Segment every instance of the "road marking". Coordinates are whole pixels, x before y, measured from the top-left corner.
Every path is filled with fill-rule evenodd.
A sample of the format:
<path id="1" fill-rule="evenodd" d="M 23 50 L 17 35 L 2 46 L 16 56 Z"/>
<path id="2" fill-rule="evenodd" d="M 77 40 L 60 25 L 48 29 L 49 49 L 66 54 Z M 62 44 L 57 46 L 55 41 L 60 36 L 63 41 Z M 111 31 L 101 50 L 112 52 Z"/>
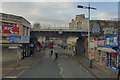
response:
<path id="1" fill-rule="evenodd" d="M 66 77 L 61 73 L 63 72 L 63 68 L 62 68 L 60 63 L 59 62 L 58 67 L 59 67 L 61 71 L 60 70 L 60 75 L 64 78 Z"/>
<path id="2" fill-rule="evenodd" d="M 21 75 L 27 70 L 28 70 L 28 68 L 24 70 L 22 72 L 17 75 L 17 78 Z M 41 59 L 40 59 L 34 63 L 31 67 L 28 67 L 30 68 L 38 63 Z"/>
<path id="3" fill-rule="evenodd" d="M 68 56 L 64 55 L 65 56 L 61 56 L 61 58 L 68 58 Z"/>
<path id="4" fill-rule="evenodd" d="M 63 68 L 61 66 L 60 69 L 61 69 L 60 74 L 62 74 Z"/>
<path id="5" fill-rule="evenodd" d="M 17 78 L 17 76 L 5 76 L 7 77 L 3 77 L 6 78 Z"/>
<path id="6" fill-rule="evenodd" d="M 60 63 L 57 65 L 60 66 Z"/>
<path id="7" fill-rule="evenodd" d="M 12 69 L 16 70 L 28 68 L 30 68 L 30 66 L 24 66 L 26 67 L 22 67 L 12 68 L 4 68 L 0 70 L 14 70 Z"/>
<path id="8" fill-rule="evenodd" d="M 24 70 L 20 73 L 18 74 L 16 78 L 17 78 L 24 73 L 27 69 Z"/>
<path id="9" fill-rule="evenodd" d="M 21 69 L 30 68 L 30 66 L 25 66 L 27 67 L 19 67 L 15 69 Z"/>

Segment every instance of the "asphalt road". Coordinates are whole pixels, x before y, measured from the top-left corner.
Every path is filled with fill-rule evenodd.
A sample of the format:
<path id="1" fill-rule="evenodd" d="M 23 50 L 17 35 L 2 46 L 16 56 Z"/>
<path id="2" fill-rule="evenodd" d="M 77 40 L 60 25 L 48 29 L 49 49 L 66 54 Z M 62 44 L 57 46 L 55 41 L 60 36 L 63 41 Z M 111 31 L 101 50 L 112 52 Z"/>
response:
<path id="1" fill-rule="evenodd" d="M 94 77 L 90 75 L 88 71 L 81 66 L 76 60 L 75 61 L 73 57 L 72 59 L 72 56 L 68 54 L 65 54 L 65 50 L 62 49 L 57 47 L 56 49 L 55 47 L 55 51 L 58 52 L 58 56 L 59 56 L 58 60 L 54 60 L 53 57 L 54 56 L 49 56 L 49 54 L 50 50 L 48 48 L 45 52 L 45 55 L 36 62 L 36 64 L 29 68 L 25 70 L 21 73 L 20 74 L 17 78 L 94 78 Z"/>

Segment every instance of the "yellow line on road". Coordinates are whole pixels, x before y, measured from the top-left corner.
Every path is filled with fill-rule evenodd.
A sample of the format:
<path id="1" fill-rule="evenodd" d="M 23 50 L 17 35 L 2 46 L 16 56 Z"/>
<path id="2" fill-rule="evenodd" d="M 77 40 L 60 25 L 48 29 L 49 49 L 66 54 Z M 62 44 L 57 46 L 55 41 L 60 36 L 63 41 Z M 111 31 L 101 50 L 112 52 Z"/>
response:
<path id="1" fill-rule="evenodd" d="M 21 69 L 30 68 L 30 66 L 25 66 L 27 67 L 19 67 L 15 69 Z"/>
<path id="2" fill-rule="evenodd" d="M 7 77 L 3 77 L 6 78 L 17 78 L 17 76 L 5 76 Z"/>
<path id="3" fill-rule="evenodd" d="M 24 66 L 26 67 L 22 67 L 12 68 L 1 68 L 0 70 L 16 70 L 23 69 L 30 68 L 30 66 Z"/>

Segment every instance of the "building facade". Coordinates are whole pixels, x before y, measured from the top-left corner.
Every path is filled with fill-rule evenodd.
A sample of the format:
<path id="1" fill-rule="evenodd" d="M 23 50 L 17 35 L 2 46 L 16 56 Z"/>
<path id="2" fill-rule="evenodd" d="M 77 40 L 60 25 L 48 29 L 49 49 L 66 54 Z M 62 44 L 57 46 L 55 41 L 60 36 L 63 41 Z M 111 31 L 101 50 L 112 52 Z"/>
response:
<path id="1" fill-rule="evenodd" d="M 86 18 L 84 17 L 82 17 L 79 21 L 80 21 L 86 22 L 84 24 L 80 26 L 79 24 L 79 27 L 79 28 L 78 27 L 78 26 L 73 26 L 77 24 L 77 20 L 75 24 L 75 20 L 73 20 L 70 24 L 70 26 L 68 26 L 72 29 L 78 29 L 84 25 L 86 25 L 85 29 L 86 27 L 87 29 L 89 25 L 90 29 L 90 43 L 89 41 L 90 45 L 90 51 L 92 47 L 94 49 L 94 53 L 93 56 L 94 60 L 103 65 L 104 66 L 106 66 L 116 71 L 118 71 L 118 65 L 120 65 L 120 48 L 119 50 L 120 44 L 120 31 L 119 26 L 120 28 L 120 22 L 116 21 L 108 20 L 88 20 L 88 21 L 87 23 Z M 86 51 L 85 53 L 87 54 L 87 49 L 88 49 L 86 46 L 85 51 Z M 78 15 L 81 16 L 85 16 L 83 15 Z M 84 20 L 85 19 L 85 20 L 86 21 L 82 21 Z M 86 39 L 85 39 L 86 41 L 88 40 Z M 76 18 L 78 17 L 77 15 Z M 84 18 L 84 19 L 81 19 L 83 18 Z M 74 21 L 74 24 L 73 22 Z"/>
<path id="2" fill-rule="evenodd" d="M 79 29 L 83 31 L 87 31 L 88 29 L 89 23 L 89 19 L 84 17 L 86 16 L 83 14 L 79 15 L 76 15 L 75 19 L 74 20 L 73 18 L 69 24 L 69 28 L 72 29 Z"/>
<path id="3" fill-rule="evenodd" d="M 29 43 L 30 37 L 30 26 L 31 28 L 30 22 L 29 22 L 24 18 L 20 16 L 12 15 L 13 14 L 0 13 L 1 18 L 0 19 L 0 35 L 1 33 L 0 38 L 0 42 L 2 45 L 2 51 L 4 54 L 4 47 L 8 47 L 8 49 L 14 47 L 14 48 L 16 47 L 17 49 L 17 46 L 22 45 L 22 47 L 23 51 L 28 52 Z"/>

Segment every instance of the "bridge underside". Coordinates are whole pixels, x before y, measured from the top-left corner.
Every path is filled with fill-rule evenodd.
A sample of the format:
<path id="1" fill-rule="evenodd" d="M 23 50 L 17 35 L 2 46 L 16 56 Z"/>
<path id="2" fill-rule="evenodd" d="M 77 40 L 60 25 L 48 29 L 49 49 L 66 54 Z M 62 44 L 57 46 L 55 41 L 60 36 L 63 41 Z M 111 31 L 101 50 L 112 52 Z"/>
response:
<path id="1" fill-rule="evenodd" d="M 59 31 L 31 31 L 31 35 L 33 37 L 39 38 L 39 37 L 46 37 L 46 40 L 49 40 L 50 38 L 55 37 L 55 38 L 61 38 L 63 40 L 63 42 L 66 42 L 69 37 L 78 37 L 78 39 L 77 38 L 76 51 L 77 51 L 77 54 L 81 54 L 83 52 L 86 46 L 85 46 L 85 44 L 84 44 L 87 39 L 87 35 L 88 33 L 87 32 L 62 32 L 62 34 L 59 33 Z M 86 44 L 88 44 L 86 43 Z"/>
<path id="2" fill-rule="evenodd" d="M 64 32 L 60 33 L 57 31 L 31 31 L 31 36 L 37 37 L 41 37 L 39 36 L 44 37 L 57 37 L 61 38 L 70 37 L 80 37 L 88 35 L 87 34 L 87 32 Z"/>

